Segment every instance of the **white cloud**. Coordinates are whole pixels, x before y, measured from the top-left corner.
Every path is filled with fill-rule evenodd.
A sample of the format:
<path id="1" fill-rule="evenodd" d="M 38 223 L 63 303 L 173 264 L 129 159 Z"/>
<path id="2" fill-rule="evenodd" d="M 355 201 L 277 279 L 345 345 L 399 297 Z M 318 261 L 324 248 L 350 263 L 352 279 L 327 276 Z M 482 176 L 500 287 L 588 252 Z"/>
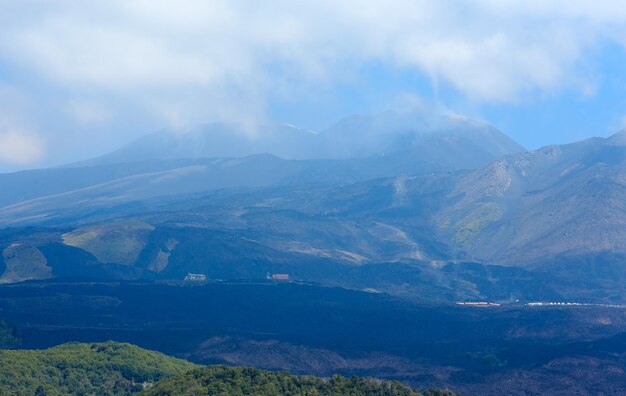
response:
<path id="1" fill-rule="evenodd" d="M 4 164 L 19 165 L 30 165 L 42 159 L 45 153 L 44 141 L 37 135 L 36 130 L 28 119 L 34 119 L 37 117 L 31 115 L 32 109 L 32 104 L 28 96 L 18 88 L 14 86 L 0 84 L 0 165 Z"/>
<path id="2" fill-rule="evenodd" d="M 69 100 L 65 106 L 65 111 L 76 121 L 81 124 L 101 124 L 107 121 L 112 117 L 112 113 L 103 105 L 93 102 L 81 100 Z"/>
<path id="3" fill-rule="evenodd" d="M 24 20 L 19 25 L 9 24 L 2 33 L 1 49 L 5 57 L 63 84 L 83 85 L 124 92 L 140 89 L 169 89 L 189 86 L 266 88 L 285 78 L 285 72 L 298 83 L 331 82 L 348 67 L 376 59 L 389 65 L 414 68 L 448 83 L 472 99 L 486 101 L 514 100 L 526 91 L 556 89 L 579 78 L 568 78 L 582 52 L 598 38 L 609 36 L 619 40 L 625 34 L 626 6 L 612 1 L 587 2 L 579 1 L 477 1 L 459 2 L 404 0 L 379 1 L 375 0 L 296 2 L 278 0 L 260 3 L 241 1 L 165 1 L 57 2 L 40 7 L 27 4 L 18 16 Z"/>
<path id="4" fill-rule="evenodd" d="M 0 132 L 0 161 L 15 165 L 30 165 L 40 160 L 44 156 L 45 148 L 42 139 L 37 136 L 24 131 L 14 130 L 7 130 Z"/>
<path id="5" fill-rule="evenodd" d="M 431 77 L 434 86 L 451 87 L 472 103 L 515 102 L 530 95 L 576 90 L 583 95 L 595 95 L 600 77 L 588 63 L 599 45 L 610 41 L 626 46 L 626 3 L 613 1 L 474 0 L 462 1 L 430 0 L 325 0 L 309 1 L 271 0 L 260 2 L 237 0 L 98 0 L 45 2 L 25 0 L 18 2 L 0 2 L 0 64 L 19 70 L 23 81 L 34 81 L 28 89 L 36 108 L 48 109 L 59 96 L 59 104 L 79 97 L 63 109 L 74 123 L 67 128 L 75 133 L 88 125 L 126 119 L 153 118 L 152 126 L 167 123 L 178 128 L 214 119 L 263 119 L 269 96 L 291 99 L 309 95 L 313 88 L 339 85 L 354 80 L 364 65 L 376 63 L 388 70 L 402 69 Z M 81 102 L 82 97 L 98 99 L 99 103 Z M 54 95 L 40 95 L 39 89 L 48 89 Z M 33 130 L 43 131 L 49 125 L 41 125 Z"/>

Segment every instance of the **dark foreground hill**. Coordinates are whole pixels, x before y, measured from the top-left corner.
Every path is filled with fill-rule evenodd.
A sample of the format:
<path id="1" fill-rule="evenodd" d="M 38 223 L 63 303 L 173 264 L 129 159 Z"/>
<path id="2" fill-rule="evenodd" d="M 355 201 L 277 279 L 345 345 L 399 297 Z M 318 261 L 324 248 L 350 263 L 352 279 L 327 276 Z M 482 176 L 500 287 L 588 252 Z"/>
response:
<path id="1" fill-rule="evenodd" d="M 143 395 L 359 395 L 417 396 L 421 394 L 398 382 L 382 381 L 355 377 L 347 378 L 337 375 L 327 380 L 312 376 L 296 376 L 286 373 L 279 373 L 250 368 L 219 366 L 200 367 L 188 362 L 124 343 L 106 342 L 102 343 L 69 343 L 45 350 L 0 350 L 0 395 L 129 395 L 139 393 Z M 449 391 L 427 390 L 426 395 L 454 395 Z"/>

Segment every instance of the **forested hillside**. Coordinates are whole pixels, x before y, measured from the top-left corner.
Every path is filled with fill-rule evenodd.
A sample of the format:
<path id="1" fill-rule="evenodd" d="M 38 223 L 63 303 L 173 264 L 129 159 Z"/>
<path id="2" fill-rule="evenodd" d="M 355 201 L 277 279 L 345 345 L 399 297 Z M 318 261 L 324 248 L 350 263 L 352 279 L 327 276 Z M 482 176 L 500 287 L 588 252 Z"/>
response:
<path id="1" fill-rule="evenodd" d="M 45 350 L 0 350 L 0 396 L 19 395 L 53 396 L 62 395 L 148 395 L 327 395 L 347 395 L 408 396 L 421 394 L 400 383 L 355 377 L 347 378 L 337 375 L 327 379 L 311 376 L 299 376 L 243 367 L 211 366 L 204 367 L 125 343 L 106 342 L 102 343 L 69 343 Z M 425 395 L 436 396 L 448 396 L 454 394 L 448 391 L 428 390 Z"/>
<path id="2" fill-rule="evenodd" d="M 143 396 L 206 395 L 228 395 L 232 396 L 257 395 L 277 396 L 282 395 L 304 396 L 309 395 L 344 395 L 359 396 L 363 395 L 392 396 L 417 396 L 422 394 L 398 382 L 382 381 L 356 377 L 348 378 L 337 375 L 332 376 L 329 380 L 313 376 L 296 376 L 286 373 L 280 373 L 244 367 L 210 366 L 190 371 L 184 373 L 162 381 L 142 393 Z M 455 394 L 448 391 L 428 390 L 425 395 L 432 396 L 451 396 Z"/>
<path id="3" fill-rule="evenodd" d="M 186 361 L 169 357 L 160 353 L 146 350 L 130 344 L 110 342 L 86 344 L 72 343 L 44 350 L 0 350 L 0 395 L 82 395 L 129 395 L 142 390 L 144 386 L 153 383 L 166 376 L 170 376 L 194 368 L 193 364 Z"/>

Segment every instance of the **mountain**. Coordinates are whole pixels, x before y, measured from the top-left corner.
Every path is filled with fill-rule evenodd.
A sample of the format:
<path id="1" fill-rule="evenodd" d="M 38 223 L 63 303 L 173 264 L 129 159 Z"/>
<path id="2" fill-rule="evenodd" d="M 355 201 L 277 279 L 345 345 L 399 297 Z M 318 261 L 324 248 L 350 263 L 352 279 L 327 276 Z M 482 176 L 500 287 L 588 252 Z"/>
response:
<path id="1" fill-rule="evenodd" d="M 160 199 L 164 202 L 186 195 L 225 189 L 286 188 L 313 187 L 325 188 L 419 171 L 420 166 L 410 161 L 404 161 L 402 157 L 373 159 L 337 160 L 287 160 L 268 154 L 261 154 L 242 158 L 191 159 L 150 161 L 125 164 L 102 165 L 84 168 L 62 168 L 24 172 L 17 174 L 0 175 L 0 187 L 7 187 L 7 192 L 0 200 L 0 217 L 0 223 L 7 225 L 44 224 L 59 223 L 60 219 L 74 214 L 84 216 L 86 212 L 95 212 L 117 206 L 134 205 L 142 201 Z"/>
<path id="2" fill-rule="evenodd" d="M 41 348 L 73 340 L 88 341 L 120 340 L 183 357 L 198 363 L 244 365 L 331 377 L 335 373 L 401 380 L 417 389 L 448 386 L 467 394 L 540 394 L 545 393 L 586 394 L 601 389 L 613 394 L 624 394 L 626 271 L 626 236 L 626 133 L 521 153 L 489 126 L 454 117 L 425 119 L 408 115 L 385 115 L 352 118 L 311 138 L 333 143 L 309 148 L 326 151 L 327 159 L 285 159 L 267 153 L 238 158 L 198 158 L 160 159 L 41 170 L 0 176 L 3 205 L 0 213 L 0 313 L 20 329 L 3 325 L 9 347 Z M 190 386 L 205 392 L 216 387 L 228 393 L 265 387 L 326 390 L 335 380 L 318 380 L 222 366 L 196 369 L 146 389 L 145 393 L 177 394 Z M 41 387 L 79 385 L 98 393 L 111 382 L 84 373 L 99 367 L 71 366 L 70 376 L 34 363 L 37 381 L 49 374 L 55 378 Z M 144 378 L 120 374 L 106 365 L 107 375 L 129 392 Z M 382 383 L 340 378 L 336 386 L 371 386 Z M 189 273 L 205 275 L 204 281 L 184 280 Z M 31 371 L 19 366 L 20 384 Z M 54 360 L 53 367 L 67 367 L 67 360 Z M 12 361 L 23 359 L 18 355 L 5 355 Z"/>
<path id="3" fill-rule="evenodd" d="M 102 279 L 182 279 L 188 272 L 205 274 L 213 279 L 263 279 L 267 273 L 289 273 L 297 279 L 353 288 L 369 287 L 413 299 L 428 300 L 497 299 L 501 301 L 562 298 L 584 301 L 620 303 L 626 301 L 624 256 L 624 179 L 626 149 L 622 132 L 608 139 L 595 139 L 505 156 L 477 170 L 435 173 L 358 181 L 366 168 L 338 166 L 345 160 L 293 161 L 266 155 L 224 160 L 175 160 L 185 165 L 161 172 L 149 172 L 88 188 L 19 203 L 0 210 L 0 221 L 17 227 L 0 236 L 0 282 L 80 276 Z M 25 224 L 38 224 L 42 229 L 19 228 Z"/>
<path id="4" fill-rule="evenodd" d="M 164 130 L 150 134 L 114 152 L 72 166 L 98 165 L 148 160 L 219 157 L 241 157 L 258 154 L 269 153 L 285 159 L 349 159 L 387 156 L 393 153 L 428 166 L 432 169 L 472 169 L 502 155 L 525 151 L 522 147 L 498 130 L 485 123 L 454 115 L 439 116 L 419 111 L 390 111 L 374 116 L 353 116 L 338 122 L 321 133 L 306 131 L 290 125 L 278 124 L 261 125 L 253 128 L 231 123 L 212 123 L 186 131 L 179 132 Z"/>
<path id="5" fill-rule="evenodd" d="M 171 180 L 181 176 L 202 173 L 203 178 L 191 179 L 189 185 L 169 186 L 171 193 L 183 193 L 200 189 L 214 189 L 237 186 L 259 186 L 277 183 L 281 178 L 304 169 L 308 165 L 282 160 L 270 155 L 258 155 L 243 159 L 228 158 L 202 159 L 156 160 L 136 161 L 127 163 L 92 166 L 42 169 L 23 171 L 14 173 L 0 174 L 0 189 L 4 192 L 0 197 L 0 208 L 40 197 L 49 196 L 75 191 L 83 191 L 95 188 L 110 189 L 114 181 L 118 184 L 132 185 L 135 181 L 140 182 L 151 177 L 155 184 L 161 186 L 165 180 Z M 193 186 L 198 181 L 202 182 L 200 186 Z M 275 171 L 280 171 L 278 175 L 273 175 Z"/>
<path id="6" fill-rule="evenodd" d="M 286 159 L 295 159 L 316 158 L 315 153 L 317 145 L 316 134 L 287 124 L 269 124 L 252 126 L 240 124 L 216 122 L 199 126 L 186 131 L 161 130 L 142 137 L 126 146 L 103 156 L 71 165 L 75 167 L 152 160 L 191 158 L 204 158 L 243 157 L 257 154 L 270 153 Z"/>
<path id="7" fill-rule="evenodd" d="M 66 205 L 88 202 L 95 205 L 94 197 L 106 197 L 104 205 L 160 196 L 208 191 L 222 188 L 288 185 L 334 185 L 380 178 L 477 168 L 502 155 L 524 151 L 519 145 L 489 125 L 457 116 L 434 116 L 419 112 L 389 112 L 376 116 L 354 116 L 338 123 L 320 134 L 304 131 L 288 125 L 264 125 L 252 130 L 241 125 L 217 123 L 202 126 L 186 132 L 158 131 L 116 151 L 98 158 L 58 168 L 32 170 L 0 175 L 0 208 L 15 205 L 9 212 L 21 212 L 23 207 L 45 210 L 47 216 Z M 27 216 L 19 221 L 36 223 L 42 219 L 37 216 Z M 6 224 L 16 223 L 5 218 Z"/>
<path id="8" fill-rule="evenodd" d="M 234 158 L 150 161 L 145 163 L 133 163 L 122 166 L 118 164 L 85 168 L 56 169 L 46 172 L 49 178 L 34 170 L 31 174 L 21 175 L 22 185 L 32 185 L 24 182 L 31 178 L 36 179 L 43 176 L 48 182 L 48 190 L 40 196 L 33 194 L 33 198 L 15 202 L 2 209 L 3 213 L 8 214 L 1 222 L 8 225 L 16 222 L 32 220 L 40 221 L 56 217 L 65 210 L 79 207 L 83 210 L 90 208 L 97 208 L 158 197 L 163 197 L 224 188 L 247 187 L 261 187 L 280 184 L 304 170 L 309 164 L 284 160 L 267 154 L 238 159 Z M 9 193 L 6 201 L 14 201 L 19 198 Z M 7 177 L 0 177 L 0 184 L 4 181 L 15 183 Z M 66 186 L 57 188 L 58 192 L 54 192 L 57 184 Z M 41 192 L 47 187 L 40 187 Z M 67 184 L 66 179 L 72 180 Z"/>
<path id="9" fill-rule="evenodd" d="M 63 181 L 63 172 L 74 172 L 75 189 L 18 202 L 0 209 L 0 223 L 14 228 L 0 232 L 0 283 L 73 276 L 106 279 L 182 279 L 188 272 L 205 274 L 214 279 L 260 279 L 269 273 L 289 273 L 297 279 L 358 288 L 374 283 L 376 289 L 409 298 L 457 300 L 467 298 L 494 298 L 506 300 L 557 297 L 596 302 L 625 302 L 626 268 L 621 264 L 626 256 L 625 223 L 626 131 L 606 139 L 596 138 L 581 142 L 506 155 L 478 169 L 405 174 L 396 165 L 414 165 L 396 152 L 376 157 L 328 160 L 288 160 L 266 154 L 241 158 L 160 160 L 53 170 L 54 180 Z M 405 121 L 396 114 L 396 125 L 383 116 L 381 124 L 391 124 L 391 136 L 416 117 Z M 352 121 L 353 131 L 366 130 L 363 125 L 378 125 L 377 117 L 364 121 Z M 319 136 L 352 130 L 346 125 Z M 35 179 L 45 180 L 45 171 L 32 171 Z M 18 176 L 6 179 L 17 185 Z"/>
<path id="10" fill-rule="evenodd" d="M 461 178 L 448 196 L 452 203 L 439 214 L 438 221 L 446 238 L 456 243 L 472 256 L 479 260 L 517 265 L 536 263 L 560 255 L 575 256 L 611 253 L 615 255 L 626 254 L 626 235 L 623 231 L 626 224 L 626 130 L 605 139 L 596 138 L 561 146 L 550 146 L 537 150 L 504 157 Z"/>
<path id="11" fill-rule="evenodd" d="M 4 174 L 0 174 L 0 185 L 3 193 L 0 197 L 0 207 L 31 200 L 35 198 L 54 195 L 84 189 L 88 187 L 103 185 L 114 180 L 123 180 L 135 175 L 162 175 L 166 172 L 201 165 L 210 166 L 218 161 L 191 159 L 182 160 L 138 161 L 129 163 L 94 166 L 39 169 Z"/>
<path id="12" fill-rule="evenodd" d="M 489 124 L 458 115 L 435 115 L 418 111 L 389 111 L 373 116 L 353 116 L 342 120 L 319 134 L 324 143 L 325 156 L 332 158 L 343 158 L 366 157 L 396 153 L 410 153 L 425 162 L 441 163 L 450 169 L 469 169 L 484 165 L 490 160 L 505 155 L 525 151 L 519 144 Z"/>

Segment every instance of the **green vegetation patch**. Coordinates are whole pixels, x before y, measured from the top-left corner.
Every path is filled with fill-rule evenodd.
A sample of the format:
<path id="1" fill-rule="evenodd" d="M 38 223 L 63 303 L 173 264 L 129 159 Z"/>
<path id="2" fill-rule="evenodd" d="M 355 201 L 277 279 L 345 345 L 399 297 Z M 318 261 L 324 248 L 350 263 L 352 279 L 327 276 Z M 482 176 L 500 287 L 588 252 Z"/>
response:
<path id="1" fill-rule="evenodd" d="M 496 203 L 485 203 L 471 212 L 471 213 L 458 222 L 456 226 L 456 232 L 454 236 L 454 241 L 461 245 L 465 245 L 471 243 L 485 227 L 491 223 L 500 219 L 502 215 L 502 209 Z"/>
<path id="2" fill-rule="evenodd" d="M 0 274 L 0 283 L 11 283 L 34 279 L 48 279 L 52 277 L 52 268 L 48 266 L 47 259 L 40 250 L 33 246 L 24 245 L 19 243 L 15 243 L 2 250 L 3 261 L 6 267 L 4 273 Z"/>
<path id="3" fill-rule="evenodd" d="M 84 227 L 79 228 L 62 236 L 63 240 L 66 245 L 77 247 L 87 251 L 92 254 L 102 263 L 111 263 L 131 265 L 135 262 L 138 256 L 145 246 L 148 234 L 154 230 L 154 226 L 137 220 L 131 220 L 127 221 L 120 221 Z"/>
<path id="4" fill-rule="evenodd" d="M 0 350 L 0 395 L 34 395 L 38 396 L 77 395 L 96 395 L 100 396 L 140 394 L 144 396 L 207 395 L 241 396 L 248 395 L 276 395 L 311 396 L 315 395 L 386 396 L 416 396 L 422 394 L 398 382 L 355 377 L 349 378 L 335 375 L 330 378 L 321 378 L 313 376 L 300 376 L 245 367 L 211 366 L 203 367 L 156 352 L 150 351 L 126 343 L 106 342 L 102 343 L 69 343 L 45 350 Z M 424 396 L 454 396 L 454 392 L 430 389 L 424 392 Z"/>
<path id="5" fill-rule="evenodd" d="M 0 395 L 130 395 L 138 392 L 162 378 L 198 367 L 184 360 L 172 358 L 157 352 L 145 350 L 130 344 L 110 342 L 86 344 L 72 343 L 44 350 L 0 350 Z"/>
<path id="6" fill-rule="evenodd" d="M 349 378 L 335 375 L 328 379 L 311 376 L 297 376 L 286 373 L 274 372 L 244 367 L 210 366 L 190 371 L 161 381 L 154 386 L 143 391 L 140 395 L 147 396 L 168 396 L 181 395 L 186 396 L 215 395 L 234 396 L 255 395 L 272 396 L 276 395 L 305 396 L 321 395 L 380 396 L 414 396 L 422 394 L 398 382 L 355 377 Z M 425 395 L 434 396 L 454 395 L 450 391 L 428 390 Z"/>

